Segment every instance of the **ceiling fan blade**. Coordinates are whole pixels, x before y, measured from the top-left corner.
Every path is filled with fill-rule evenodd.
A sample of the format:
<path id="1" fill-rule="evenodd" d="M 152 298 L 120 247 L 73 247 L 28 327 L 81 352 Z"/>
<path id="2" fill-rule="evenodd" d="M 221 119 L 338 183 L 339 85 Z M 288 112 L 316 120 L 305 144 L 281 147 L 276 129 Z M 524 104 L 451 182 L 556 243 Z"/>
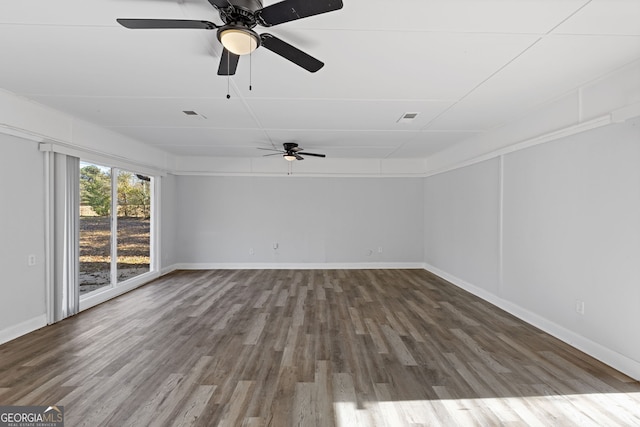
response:
<path id="1" fill-rule="evenodd" d="M 270 151 L 275 151 L 279 153 L 284 153 L 284 151 L 282 150 L 271 148 L 256 147 L 258 148 L 256 149 Z"/>
<path id="2" fill-rule="evenodd" d="M 305 152 L 301 152 L 300 154 L 304 156 L 308 156 L 323 157 L 323 158 L 327 156 L 325 154 L 321 154 Z"/>
<path id="3" fill-rule="evenodd" d="M 298 160 L 304 160 L 304 158 L 298 154 L 294 152 L 291 154 Z"/>
<path id="4" fill-rule="evenodd" d="M 219 9 L 229 7 L 230 5 L 229 1 L 225 0 L 208 0 L 208 1 L 214 8 Z"/>
<path id="5" fill-rule="evenodd" d="M 278 152 L 280 153 L 276 153 L 268 154 L 263 155 L 263 157 L 272 156 L 277 156 L 275 155 L 281 156 L 287 153 Z"/>
<path id="6" fill-rule="evenodd" d="M 267 33 L 260 34 L 262 46 L 303 68 L 311 72 L 316 72 L 324 66 L 324 63 L 276 37 Z"/>
<path id="7" fill-rule="evenodd" d="M 219 28 L 219 26 L 209 21 L 187 20 L 165 19 L 117 19 L 117 22 L 123 26 L 130 29 L 200 29 L 211 30 Z"/>
<path id="8" fill-rule="evenodd" d="M 223 50 L 217 74 L 220 75 L 234 75 L 236 71 L 239 59 L 239 55 L 230 52 L 224 47 Z"/>
<path id="9" fill-rule="evenodd" d="M 260 10 L 257 14 L 263 26 L 271 26 L 303 18 L 342 9 L 343 5 L 342 0 L 285 0 L 266 7 Z"/>

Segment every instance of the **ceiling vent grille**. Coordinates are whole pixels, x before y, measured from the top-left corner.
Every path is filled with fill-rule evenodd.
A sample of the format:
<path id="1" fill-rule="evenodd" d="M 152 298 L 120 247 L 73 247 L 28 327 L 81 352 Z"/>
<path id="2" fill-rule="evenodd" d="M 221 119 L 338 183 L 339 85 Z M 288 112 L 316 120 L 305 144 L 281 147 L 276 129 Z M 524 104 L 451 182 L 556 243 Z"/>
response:
<path id="1" fill-rule="evenodd" d="M 420 113 L 416 112 L 407 112 L 402 115 L 397 121 L 397 123 L 409 123 L 413 121 L 418 115 Z"/>
<path id="2" fill-rule="evenodd" d="M 207 120 L 207 117 L 202 114 L 192 110 L 183 110 L 182 112 L 186 115 L 192 117 L 196 117 Z"/>

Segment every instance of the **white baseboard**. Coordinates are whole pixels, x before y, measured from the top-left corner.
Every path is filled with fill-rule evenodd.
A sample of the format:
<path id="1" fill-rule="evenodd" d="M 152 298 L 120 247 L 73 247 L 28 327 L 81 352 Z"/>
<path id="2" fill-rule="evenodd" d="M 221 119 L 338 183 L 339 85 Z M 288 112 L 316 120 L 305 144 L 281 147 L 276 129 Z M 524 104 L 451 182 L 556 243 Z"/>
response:
<path id="1" fill-rule="evenodd" d="M 425 270 L 426 270 L 461 288 L 494 305 L 570 345 L 604 363 L 635 379 L 640 381 L 640 362 L 625 356 L 553 322 L 507 300 L 445 272 L 425 262 Z"/>
<path id="2" fill-rule="evenodd" d="M 176 270 L 226 270 L 245 269 L 249 270 L 258 269 L 282 269 L 286 270 L 291 269 L 307 270 L 324 269 L 424 269 L 426 264 L 419 262 L 412 263 L 402 262 L 372 262 L 370 263 L 178 263 L 166 268 L 168 272 Z"/>
<path id="3" fill-rule="evenodd" d="M 178 269 L 177 266 L 179 264 L 174 264 L 167 267 L 163 267 L 160 271 L 160 275 L 162 276 L 170 273 Z"/>
<path id="4" fill-rule="evenodd" d="M 6 328 L 0 331 L 0 344 L 2 344 L 46 326 L 47 324 L 46 314 L 43 314 L 15 325 Z"/>

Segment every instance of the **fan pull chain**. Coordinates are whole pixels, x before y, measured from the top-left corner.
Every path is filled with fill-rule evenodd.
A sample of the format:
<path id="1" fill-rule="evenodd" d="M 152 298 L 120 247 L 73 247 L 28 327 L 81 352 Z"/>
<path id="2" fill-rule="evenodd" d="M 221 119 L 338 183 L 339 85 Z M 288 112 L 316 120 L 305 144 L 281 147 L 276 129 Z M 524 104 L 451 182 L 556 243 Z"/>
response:
<path id="1" fill-rule="evenodd" d="M 230 54 L 228 54 L 227 57 L 227 96 L 226 94 L 227 99 L 230 99 L 230 71 L 229 73 L 230 65 Z"/>
<path id="2" fill-rule="evenodd" d="M 250 53 L 250 76 L 249 89 L 251 92 L 252 88 L 252 53 Z"/>

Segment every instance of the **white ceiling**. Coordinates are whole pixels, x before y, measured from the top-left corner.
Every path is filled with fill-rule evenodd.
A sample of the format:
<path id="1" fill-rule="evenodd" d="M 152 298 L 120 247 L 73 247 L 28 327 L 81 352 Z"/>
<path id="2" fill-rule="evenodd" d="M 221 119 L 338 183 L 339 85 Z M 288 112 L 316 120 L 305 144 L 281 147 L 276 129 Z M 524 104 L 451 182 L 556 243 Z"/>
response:
<path id="1" fill-rule="evenodd" d="M 310 151 L 323 152 L 332 157 L 381 158 L 426 157 L 457 142 L 502 125 L 534 108 L 640 57 L 640 0 L 344 0 L 343 10 L 267 28 L 257 27 L 258 32 L 270 32 L 326 63 L 325 67 L 313 75 L 263 48 L 240 60 L 237 74 L 230 79 L 216 75 L 221 48 L 213 30 L 127 30 L 115 22 L 116 18 L 169 18 L 220 21 L 215 9 L 205 0 L 32 0 L 0 2 L 0 87 L 116 131 L 174 154 L 187 156 L 258 157 L 265 153 L 255 149 L 288 141 L 296 141 Z M 396 123 L 404 112 L 420 112 L 415 121 L 405 124 Z M 182 110 L 194 110 L 202 116 L 186 116 Z M 225 99 L 229 83 L 232 99 Z M 265 7 L 276 2 L 264 0 Z"/>

